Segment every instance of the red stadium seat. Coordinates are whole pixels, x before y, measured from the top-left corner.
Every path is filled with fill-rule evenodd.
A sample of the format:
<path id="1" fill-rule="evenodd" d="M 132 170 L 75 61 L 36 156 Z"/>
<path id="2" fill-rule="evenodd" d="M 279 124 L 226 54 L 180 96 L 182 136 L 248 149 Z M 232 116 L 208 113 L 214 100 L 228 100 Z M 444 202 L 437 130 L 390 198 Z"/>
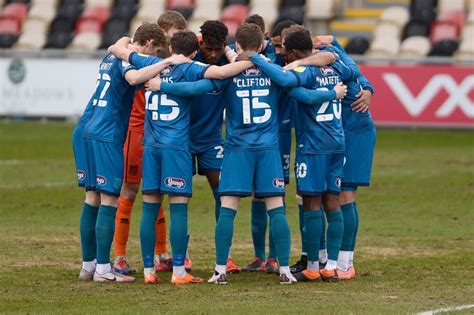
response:
<path id="1" fill-rule="evenodd" d="M 11 17 L 15 18 L 22 24 L 26 18 L 28 13 L 28 7 L 26 4 L 20 3 L 10 3 L 5 6 L 2 11 L 0 15 L 5 16 Z"/>
<path id="2" fill-rule="evenodd" d="M 194 6 L 195 2 L 194 0 L 167 0 L 167 8 L 173 10 L 171 9 L 178 8 L 191 8 Z"/>
<path id="3" fill-rule="evenodd" d="M 464 11 L 460 10 L 451 10 L 449 11 L 445 11 L 440 13 L 437 20 L 438 22 L 449 23 L 455 25 L 457 28 L 459 34 L 466 20 L 466 15 Z"/>
<path id="4" fill-rule="evenodd" d="M 103 24 L 99 21 L 95 19 L 91 19 L 87 18 L 89 19 L 79 19 L 76 25 L 76 33 L 81 33 L 86 32 L 90 33 L 92 32 L 97 33 L 101 33 L 103 28 Z"/>
<path id="5" fill-rule="evenodd" d="M 455 40 L 459 37 L 459 33 L 456 25 L 450 23 L 438 22 L 433 23 L 430 39 L 432 43 L 435 43 L 441 40 Z"/>
<path id="6" fill-rule="evenodd" d="M 0 34 L 18 34 L 20 31 L 20 24 L 19 20 L 13 17 L 5 16 L 0 16 Z"/>
<path id="7" fill-rule="evenodd" d="M 221 17 L 221 21 L 225 23 L 226 24 L 225 22 L 232 21 L 238 24 L 242 24 L 249 13 L 249 7 L 245 5 L 239 5 L 235 4 L 237 5 L 232 5 L 225 7 L 222 11 Z"/>
<path id="8" fill-rule="evenodd" d="M 235 36 L 236 31 L 241 24 L 231 20 L 226 20 L 228 21 L 223 21 L 224 25 L 225 24 L 228 29 L 228 34 L 232 36 Z"/>
<path id="9" fill-rule="evenodd" d="M 110 15 L 110 8 L 102 7 L 87 7 L 82 14 L 80 18 L 81 19 L 92 19 L 96 20 L 101 23 L 102 27 L 108 19 Z"/>

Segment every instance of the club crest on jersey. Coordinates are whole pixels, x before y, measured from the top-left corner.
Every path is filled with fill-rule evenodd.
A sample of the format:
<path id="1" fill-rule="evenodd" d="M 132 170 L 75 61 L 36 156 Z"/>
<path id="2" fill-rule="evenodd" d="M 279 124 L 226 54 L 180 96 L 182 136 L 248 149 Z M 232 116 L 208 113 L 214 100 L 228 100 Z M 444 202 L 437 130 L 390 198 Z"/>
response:
<path id="1" fill-rule="evenodd" d="M 285 185 L 284 179 L 280 178 L 275 178 L 273 181 L 273 186 L 276 188 L 284 189 Z"/>
<path id="2" fill-rule="evenodd" d="M 77 170 L 77 179 L 80 180 L 84 180 L 86 178 L 86 174 L 85 172 L 81 170 Z"/>
<path id="3" fill-rule="evenodd" d="M 98 175 L 96 177 L 96 184 L 100 186 L 104 186 L 107 182 L 106 178 L 104 176 Z"/>
<path id="4" fill-rule="evenodd" d="M 244 76 L 259 76 L 261 74 L 261 70 L 258 68 L 257 68 L 253 67 L 255 68 L 250 68 L 245 70 L 243 73 Z"/>
<path id="5" fill-rule="evenodd" d="M 322 75 L 325 76 L 333 75 L 334 74 L 334 70 L 331 67 L 327 66 L 323 66 L 325 67 L 321 67 L 320 70 Z"/>
<path id="6" fill-rule="evenodd" d="M 184 179 L 171 177 L 167 177 L 165 180 L 165 184 L 167 187 L 179 189 L 183 189 L 186 187 L 186 183 Z"/>
<path id="7" fill-rule="evenodd" d="M 337 177 L 339 178 L 336 178 L 335 183 L 337 187 L 341 187 L 341 182 L 342 182 L 341 178 Z"/>

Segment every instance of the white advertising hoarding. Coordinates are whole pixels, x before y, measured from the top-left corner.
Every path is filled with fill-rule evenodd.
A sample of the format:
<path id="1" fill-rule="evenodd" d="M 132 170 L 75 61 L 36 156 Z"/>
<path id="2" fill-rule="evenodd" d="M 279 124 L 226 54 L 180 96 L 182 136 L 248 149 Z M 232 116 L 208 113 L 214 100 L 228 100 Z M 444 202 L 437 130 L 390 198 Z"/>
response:
<path id="1" fill-rule="evenodd" d="M 0 58 L 0 116 L 29 116 L 52 117 L 69 117 L 80 116 L 91 96 L 95 87 L 100 60 L 94 59 L 58 59 L 42 58 L 38 59 L 28 58 L 21 59 L 13 58 Z"/>

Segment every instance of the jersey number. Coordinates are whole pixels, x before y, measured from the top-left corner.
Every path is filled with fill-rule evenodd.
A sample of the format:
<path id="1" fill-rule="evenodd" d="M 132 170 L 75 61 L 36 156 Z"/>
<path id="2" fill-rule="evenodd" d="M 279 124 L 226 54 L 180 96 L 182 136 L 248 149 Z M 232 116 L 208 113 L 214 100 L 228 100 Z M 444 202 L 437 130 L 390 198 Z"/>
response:
<path id="1" fill-rule="evenodd" d="M 173 101 L 174 100 L 168 99 L 168 94 L 155 94 L 150 98 L 151 92 L 147 92 L 147 104 L 146 109 L 153 111 L 152 112 L 152 120 L 156 120 L 169 121 L 173 120 L 177 118 L 180 112 L 177 102 Z M 171 112 L 165 114 L 165 113 L 158 114 L 158 106 L 167 106 L 171 108 Z"/>
<path id="2" fill-rule="evenodd" d="M 324 102 L 321 106 L 317 113 L 316 117 L 316 121 L 320 122 L 327 121 L 331 121 L 335 119 L 333 118 L 340 119 L 341 119 L 341 109 L 342 111 L 341 104 L 341 100 L 336 99 L 331 101 L 333 108 L 333 113 L 329 113 L 327 114 L 325 113 L 328 107 L 330 102 Z M 328 91 L 328 89 L 326 88 L 319 88 L 316 90 L 324 91 Z"/>
<path id="3" fill-rule="evenodd" d="M 236 91 L 237 97 L 242 98 L 243 108 L 243 124 L 249 124 L 253 123 L 258 124 L 264 123 L 270 119 L 272 111 L 271 112 L 270 106 L 266 103 L 259 101 L 258 97 L 263 97 L 269 95 L 269 89 L 261 89 L 259 90 L 251 90 L 252 98 L 250 99 L 250 90 L 244 90 Z M 264 109 L 264 114 L 261 116 L 251 116 L 251 109 Z"/>
<path id="4" fill-rule="evenodd" d="M 99 99 L 93 99 L 93 106 L 98 105 L 96 106 L 103 107 L 107 106 L 107 102 L 108 101 L 104 100 L 105 95 L 111 84 L 111 78 L 108 73 L 103 73 L 102 76 L 99 72 L 99 74 L 96 86 L 96 91 L 99 86 L 101 82 L 102 81 L 106 82 L 105 83 L 99 95 Z"/>

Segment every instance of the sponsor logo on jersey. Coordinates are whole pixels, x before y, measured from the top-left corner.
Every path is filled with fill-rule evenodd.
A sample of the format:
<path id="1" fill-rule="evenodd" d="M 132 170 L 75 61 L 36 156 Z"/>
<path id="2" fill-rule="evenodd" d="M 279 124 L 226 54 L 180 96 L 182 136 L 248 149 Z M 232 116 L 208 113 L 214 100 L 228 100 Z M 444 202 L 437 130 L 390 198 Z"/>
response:
<path id="1" fill-rule="evenodd" d="M 186 185 L 186 183 L 184 179 L 171 177 L 167 177 L 165 180 L 165 184 L 167 187 L 179 189 L 184 189 Z"/>
<path id="2" fill-rule="evenodd" d="M 334 70 L 331 67 L 327 66 L 323 66 L 325 67 L 321 67 L 320 70 L 322 75 L 325 76 L 333 75 L 334 74 Z"/>
<path id="3" fill-rule="evenodd" d="M 273 185 L 275 188 L 279 188 L 284 189 L 285 185 L 284 179 L 280 178 L 275 178 L 273 181 Z"/>
<path id="4" fill-rule="evenodd" d="M 341 187 L 341 182 L 342 182 L 341 178 L 337 177 L 339 178 L 336 178 L 335 183 L 337 187 Z"/>
<path id="5" fill-rule="evenodd" d="M 104 186 L 107 182 L 106 178 L 105 177 L 101 175 L 97 175 L 96 178 L 96 184 L 100 186 Z"/>
<path id="6" fill-rule="evenodd" d="M 254 66 L 254 68 L 250 68 L 244 71 L 243 74 L 245 76 L 259 76 L 261 74 L 261 70 L 259 68 L 255 68 Z"/>
<path id="7" fill-rule="evenodd" d="M 300 67 L 302 66 L 295 68 L 294 71 L 300 73 L 304 72 L 306 69 L 305 67 Z"/>
<path id="8" fill-rule="evenodd" d="M 163 75 L 169 75 L 167 74 L 171 73 L 172 69 L 171 67 L 166 67 L 166 68 L 162 70 L 160 74 Z"/>
<path id="9" fill-rule="evenodd" d="M 84 180 L 86 178 L 86 174 L 85 172 L 81 170 L 77 170 L 77 179 L 80 180 Z"/>

